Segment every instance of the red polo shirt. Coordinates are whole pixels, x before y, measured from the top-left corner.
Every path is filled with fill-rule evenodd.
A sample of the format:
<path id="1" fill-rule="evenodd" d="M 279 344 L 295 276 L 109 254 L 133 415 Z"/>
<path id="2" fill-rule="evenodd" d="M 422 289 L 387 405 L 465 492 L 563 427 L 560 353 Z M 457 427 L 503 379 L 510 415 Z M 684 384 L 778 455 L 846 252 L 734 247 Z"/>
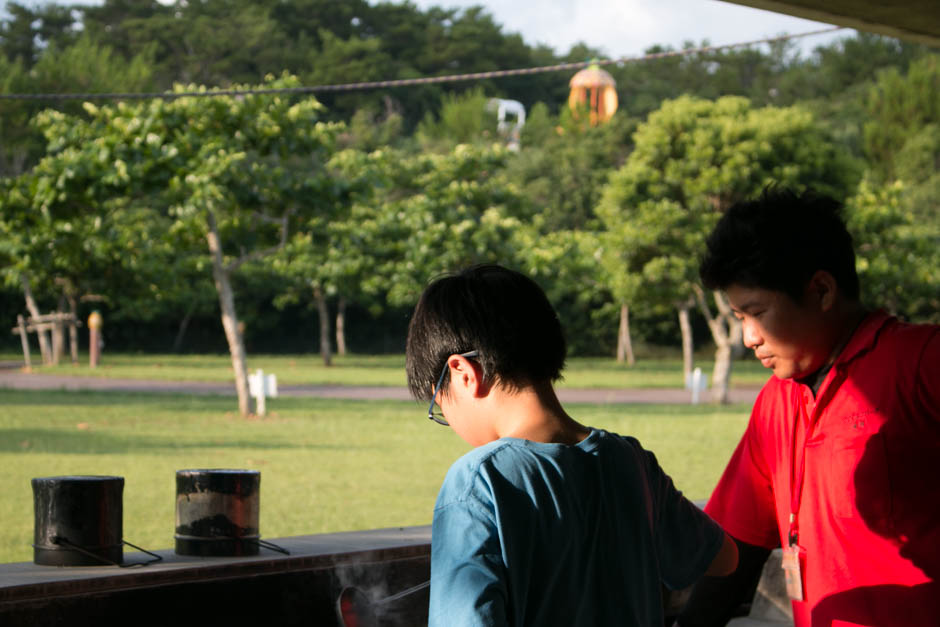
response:
<path id="1" fill-rule="evenodd" d="M 795 627 L 853 625 L 880 627 L 940 627 L 940 326 L 904 324 L 880 311 L 865 318 L 822 383 L 816 399 L 806 384 L 772 377 L 763 388 L 755 404 L 748 426 L 705 510 L 731 535 L 745 542 L 770 548 L 786 545 L 791 511 L 797 510 L 798 545 L 803 549 L 804 602 L 793 602 Z"/>

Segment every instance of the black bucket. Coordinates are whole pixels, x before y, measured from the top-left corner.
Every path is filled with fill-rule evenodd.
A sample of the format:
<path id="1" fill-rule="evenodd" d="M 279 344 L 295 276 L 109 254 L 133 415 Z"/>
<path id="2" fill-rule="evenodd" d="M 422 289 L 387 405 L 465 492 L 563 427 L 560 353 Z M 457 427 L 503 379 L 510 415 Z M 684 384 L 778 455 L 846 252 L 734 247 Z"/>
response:
<path id="1" fill-rule="evenodd" d="M 176 473 L 177 489 L 175 551 L 178 555 L 197 556 L 245 556 L 258 555 L 260 542 L 259 531 L 260 472 L 248 470 L 212 469 L 180 470 Z"/>
<path id="2" fill-rule="evenodd" d="M 60 476 L 32 478 L 35 517 L 34 534 L 34 562 L 39 565 L 76 566 L 113 565 L 123 563 L 123 536 L 122 527 L 124 478 L 115 476 Z"/>

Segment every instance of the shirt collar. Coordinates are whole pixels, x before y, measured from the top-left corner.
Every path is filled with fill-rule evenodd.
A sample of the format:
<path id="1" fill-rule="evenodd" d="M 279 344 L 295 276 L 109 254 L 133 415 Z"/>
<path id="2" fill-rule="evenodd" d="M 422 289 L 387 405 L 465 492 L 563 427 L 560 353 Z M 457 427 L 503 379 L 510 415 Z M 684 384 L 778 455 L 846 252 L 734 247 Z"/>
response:
<path id="1" fill-rule="evenodd" d="M 895 318 L 884 310 L 876 310 L 865 317 L 853 334 L 850 340 L 835 361 L 834 366 L 842 366 L 872 347 L 880 331 L 888 322 Z"/>

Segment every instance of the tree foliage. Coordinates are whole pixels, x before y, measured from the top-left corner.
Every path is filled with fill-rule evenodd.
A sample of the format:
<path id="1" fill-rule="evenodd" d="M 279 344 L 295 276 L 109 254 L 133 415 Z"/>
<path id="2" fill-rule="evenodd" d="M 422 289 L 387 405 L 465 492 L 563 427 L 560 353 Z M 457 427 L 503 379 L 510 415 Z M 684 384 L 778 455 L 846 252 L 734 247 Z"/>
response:
<path id="1" fill-rule="evenodd" d="M 517 191 L 499 174 L 509 153 L 499 146 L 482 147 L 463 144 L 444 155 L 424 154 L 405 160 L 396 176 L 397 181 L 379 209 L 383 238 L 392 248 L 382 272 L 389 284 L 388 299 L 393 304 L 413 304 L 429 279 L 439 274 L 478 263 L 500 263 L 511 266 L 517 266 L 513 235 L 526 217 L 526 206 Z"/>
<path id="2" fill-rule="evenodd" d="M 834 145 L 808 112 L 797 107 L 753 107 L 747 99 L 729 96 L 713 101 L 684 97 L 664 103 L 634 134 L 634 149 L 624 166 L 614 173 L 597 210 L 605 225 L 604 265 L 613 293 L 623 303 L 658 303 L 665 298 L 678 307 L 694 298 L 710 326 L 718 349 L 713 381 L 722 401 L 727 399 L 730 350 L 740 329 L 716 294 L 716 304 L 723 315 L 713 317 L 697 279 L 698 261 L 704 251 L 704 240 L 723 211 L 736 202 L 757 196 L 768 185 L 808 188 L 842 198 L 855 184 L 856 170 L 851 159 Z"/>
<path id="3" fill-rule="evenodd" d="M 906 166 L 904 157 L 915 158 L 926 148 L 935 151 L 936 147 L 925 146 L 921 132 L 927 126 L 940 124 L 940 55 L 929 55 L 913 62 L 905 75 L 893 68 L 883 71 L 871 89 L 867 104 L 868 119 L 864 127 L 866 152 L 873 167 L 871 171 L 882 180 L 890 180 L 898 175 L 898 169 Z"/>
<path id="4" fill-rule="evenodd" d="M 894 314 L 905 318 L 940 322 L 940 225 L 936 221 L 924 223 L 908 201 L 904 184 L 898 181 L 887 185 L 877 185 L 865 179 L 847 205 L 848 223 L 854 239 L 857 255 L 857 266 L 864 300 L 871 307 L 884 307 Z"/>
<path id="5" fill-rule="evenodd" d="M 544 108 L 536 107 L 521 136 L 523 148 L 508 164 L 508 174 L 539 213 L 541 230 L 548 233 L 557 230 L 595 230 L 599 224 L 595 211 L 608 176 L 623 163 L 632 146 L 631 135 L 637 124 L 636 120 L 624 115 L 615 116 L 609 123 L 594 127 L 573 119 L 566 109 L 560 116 L 553 116 Z"/>
<path id="6" fill-rule="evenodd" d="M 755 108 L 744 98 L 726 97 L 713 101 L 684 97 L 666 103 L 640 126 L 634 136 L 635 148 L 623 167 L 614 173 L 597 210 L 607 228 L 621 243 L 616 253 L 625 272 L 638 272 L 652 291 L 665 280 L 673 286 L 665 291 L 677 299 L 686 297 L 692 284 L 696 282 L 697 259 L 704 249 L 704 239 L 722 211 L 733 203 L 756 195 L 769 185 L 791 186 L 798 189 L 809 188 L 841 198 L 853 187 L 858 174 L 857 165 L 831 141 L 808 112 L 797 107 L 773 107 Z"/>
<path id="7" fill-rule="evenodd" d="M 119 56 L 108 46 L 97 45 L 90 37 L 81 37 L 68 47 L 47 49 L 31 66 L 18 59 L 11 60 L 0 57 L 0 93 L 54 93 L 65 90 L 82 93 L 109 92 L 133 92 L 147 89 L 151 84 L 152 48 L 145 46 L 141 52 L 129 60 Z M 44 144 L 41 135 L 29 122 L 50 103 L 39 101 L 0 100 L 0 176 L 13 176 L 24 171 L 40 157 Z M 79 116 L 84 113 L 80 102 L 58 103 L 58 110 Z"/>
<path id="8" fill-rule="evenodd" d="M 154 213 L 152 220 L 178 236 L 179 254 L 208 250 L 208 263 L 218 294 L 222 320 L 232 355 L 241 412 L 248 413 L 248 402 L 244 349 L 231 286 L 233 274 L 243 263 L 262 257 L 285 240 L 297 222 L 308 223 L 334 206 L 336 188 L 326 166 L 335 145 L 336 126 L 318 121 L 321 105 L 312 98 L 293 103 L 279 96 L 256 96 L 239 99 L 222 96 L 209 98 L 185 97 L 100 107 L 86 103 L 87 121 L 50 110 L 40 115 L 39 124 L 48 139 L 48 155 L 24 178 L 23 217 L 39 215 L 50 224 L 50 232 L 74 229 L 76 224 L 113 224 L 115 216 L 107 210 L 141 210 Z M 265 85 L 273 88 L 297 85 L 296 77 L 271 78 Z M 73 259 L 55 241 L 48 241 L 46 247 L 65 259 Z M 158 263 L 159 257 L 143 255 L 147 263 Z M 177 91 L 205 89 L 179 85 Z M 88 237 L 93 246 L 101 238 Z"/>
<path id="9" fill-rule="evenodd" d="M 40 299 L 49 304 L 65 291 L 103 298 L 111 318 L 185 326 L 190 314 L 216 308 L 209 287 L 227 275 L 249 331 L 278 328 L 277 319 L 293 311 L 310 337 L 328 335 L 302 320 L 310 302 L 340 310 L 344 302 L 360 308 L 363 319 L 384 315 L 399 321 L 429 277 L 468 263 L 498 260 L 533 274 L 553 297 L 577 353 L 610 353 L 617 310 L 627 302 L 642 337 L 657 334 L 674 343 L 676 332 L 661 332 L 674 313 L 710 296 L 698 292 L 694 273 L 703 237 L 727 203 L 755 194 L 768 182 L 814 187 L 849 202 L 866 292 L 903 316 L 935 318 L 933 255 L 940 198 L 940 124 L 936 110 L 936 59 L 921 47 L 861 33 L 801 56 L 792 44 L 717 51 L 605 66 L 616 78 L 621 109 L 609 125 L 586 127 L 566 114 L 567 74 L 552 73 L 461 83 L 323 94 L 324 109 L 289 97 L 160 101 L 83 107 L 81 102 L 0 101 L 0 254 L 4 262 L 4 312 L 26 276 Z M 581 42 L 565 53 L 527 44 L 481 9 L 421 9 L 410 3 L 316 0 L 206 0 L 194 2 L 107 0 L 91 7 L 9 3 L 0 24 L 0 92 L 162 90 L 179 83 L 215 87 L 341 83 L 526 67 L 598 58 L 602 53 Z M 491 97 L 519 99 L 529 114 L 517 154 L 491 144 L 500 140 L 486 102 Z M 219 259 L 208 253 L 209 215 L 217 221 Z M 286 71 L 297 77 L 268 82 L 262 77 Z M 865 184 L 854 187 L 864 168 Z"/>

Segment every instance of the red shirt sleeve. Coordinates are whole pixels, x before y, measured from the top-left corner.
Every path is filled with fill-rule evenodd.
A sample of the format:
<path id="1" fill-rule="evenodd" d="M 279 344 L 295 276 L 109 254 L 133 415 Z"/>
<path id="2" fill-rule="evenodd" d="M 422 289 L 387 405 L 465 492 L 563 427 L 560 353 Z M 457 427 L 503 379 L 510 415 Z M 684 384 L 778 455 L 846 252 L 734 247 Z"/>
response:
<path id="1" fill-rule="evenodd" d="M 772 549 L 780 545 L 771 472 L 766 459 L 767 446 L 774 446 L 773 442 L 762 443 L 762 420 L 768 420 L 770 416 L 763 416 L 762 408 L 767 390 L 766 386 L 756 401 L 748 426 L 704 510 L 724 528 L 726 532 L 738 540 L 754 545 Z M 777 442 L 776 446 L 786 445 Z"/>

